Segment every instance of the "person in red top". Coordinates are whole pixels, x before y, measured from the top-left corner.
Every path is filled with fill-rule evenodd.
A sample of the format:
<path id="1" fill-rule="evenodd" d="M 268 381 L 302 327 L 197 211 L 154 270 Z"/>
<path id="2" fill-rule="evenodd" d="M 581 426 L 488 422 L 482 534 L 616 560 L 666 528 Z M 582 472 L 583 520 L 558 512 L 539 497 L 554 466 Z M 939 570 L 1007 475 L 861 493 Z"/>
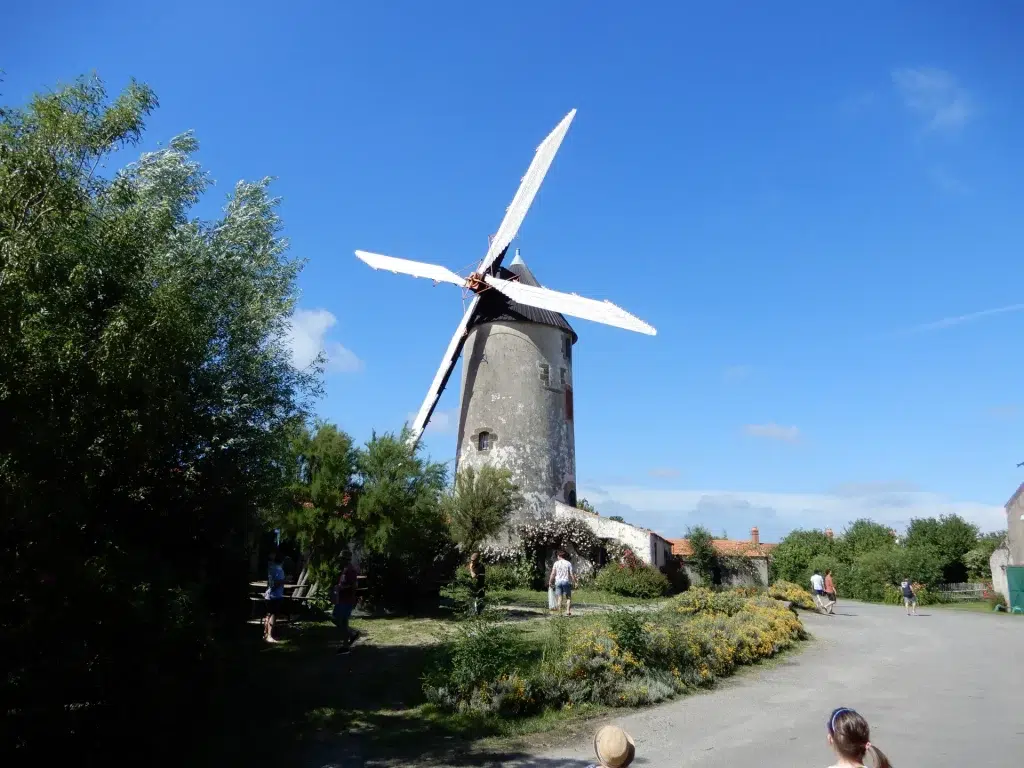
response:
<path id="1" fill-rule="evenodd" d="M 359 633 L 349 627 L 349 620 L 357 601 L 356 590 L 357 586 L 358 572 L 351 562 L 352 556 L 351 551 L 345 550 L 341 556 L 341 562 L 342 570 L 337 584 L 332 591 L 332 601 L 334 605 L 332 613 L 332 618 L 337 627 L 343 631 L 343 640 L 336 653 L 340 654 L 349 654 L 352 644 L 358 638 Z"/>
<path id="2" fill-rule="evenodd" d="M 827 570 L 825 575 L 824 584 L 824 590 L 826 598 L 829 602 L 826 606 L 826 611 L 828 614 L 832 614 L 837 601 L 836 598 L 836 590 L 833 579 L 831 570 Z"/>

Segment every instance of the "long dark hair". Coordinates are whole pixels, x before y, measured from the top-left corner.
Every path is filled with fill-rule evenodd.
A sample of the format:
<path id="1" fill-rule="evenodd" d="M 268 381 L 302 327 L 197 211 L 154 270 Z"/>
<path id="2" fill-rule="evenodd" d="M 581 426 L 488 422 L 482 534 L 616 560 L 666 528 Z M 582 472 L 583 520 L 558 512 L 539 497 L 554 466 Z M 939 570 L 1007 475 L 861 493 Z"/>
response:
<path id="1" fill-rule="evenodd" d="M 871 768 L 892 768 L 890 761 L 878 748 L 870 744 L 870 731 L 868 723 L 862 716 L 852 709 L 841 707 L 833 711 L 829 720 L 828 729 L 835 751 L 841 756 L 849 760 L 857 761 Z"/>

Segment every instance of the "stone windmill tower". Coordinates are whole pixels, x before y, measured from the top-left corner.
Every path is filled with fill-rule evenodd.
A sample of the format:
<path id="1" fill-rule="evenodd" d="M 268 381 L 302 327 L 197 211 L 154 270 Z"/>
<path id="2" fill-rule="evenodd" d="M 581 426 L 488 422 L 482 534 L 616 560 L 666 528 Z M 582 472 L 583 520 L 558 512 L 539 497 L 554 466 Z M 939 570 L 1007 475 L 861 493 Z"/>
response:
<path id="1" fill-rule="evenodd" d="M 480 265 L 465 279 L 444 267 L 356 250 L 357 257 L 374 268 L 452 283 L 466 289 L 473 297 L 455 331 L 411 429 L 411 441 L 419 439 L 464 349 L 457 460 L 459 468 L 492 464 L 510 469 L 526 501 L 520 517 L 550 517 L 556 500 L 576 504 L 572 359 L 577 336 L 562 313 L 650 335 L 656 330 L 616 305 L 542 287 L 517 252 L 506 267 L 503 260 L 576 113 L 572 110 L 540 145 Z"/>

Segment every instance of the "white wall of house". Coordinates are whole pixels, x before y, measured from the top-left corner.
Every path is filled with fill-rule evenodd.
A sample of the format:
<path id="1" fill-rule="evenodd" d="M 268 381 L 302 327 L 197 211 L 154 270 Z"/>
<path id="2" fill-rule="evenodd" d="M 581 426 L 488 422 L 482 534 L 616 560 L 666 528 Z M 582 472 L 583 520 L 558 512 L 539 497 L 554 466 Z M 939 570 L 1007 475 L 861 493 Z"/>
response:
<path id="1" fill-rule="evenodd" d="M 555 506 L 555 517 L 580 520 L 588 526 L 598 538 L 616 540 L 629 547 L 640 560 L 651 565 L 659 568 L 665 565 L 671 556 L 671 544 L 664 538 L 650 530 L 614 520 L 556 501 Z"/>
<path id="2" fill-rule="evenodd" d="M 1008 604 L 1010 599 L 1006 571 L 1006 566 L 1011 565 L 1010 550 L 1004 545 L 996 549 L 990 557 L 990 566 L 992 579 L 993 589 L 1004 597 Z"/>

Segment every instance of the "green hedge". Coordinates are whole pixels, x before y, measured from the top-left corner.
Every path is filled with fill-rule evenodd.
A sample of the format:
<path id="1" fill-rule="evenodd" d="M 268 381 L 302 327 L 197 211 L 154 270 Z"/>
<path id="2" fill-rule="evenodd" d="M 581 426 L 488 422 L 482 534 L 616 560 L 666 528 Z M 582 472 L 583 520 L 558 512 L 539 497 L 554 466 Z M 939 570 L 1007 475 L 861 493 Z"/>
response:
<path id="1" fill-rule="evenodd" d="M 608 564 L 598 574 L 594 583 L 596 588 L 628 597 L 645 598 L 655 598 L 670 594 L 672 585 L 668 578 L 661 572 L 647 565 L 638 565 L 634 567 L 618 564 Z"/>

